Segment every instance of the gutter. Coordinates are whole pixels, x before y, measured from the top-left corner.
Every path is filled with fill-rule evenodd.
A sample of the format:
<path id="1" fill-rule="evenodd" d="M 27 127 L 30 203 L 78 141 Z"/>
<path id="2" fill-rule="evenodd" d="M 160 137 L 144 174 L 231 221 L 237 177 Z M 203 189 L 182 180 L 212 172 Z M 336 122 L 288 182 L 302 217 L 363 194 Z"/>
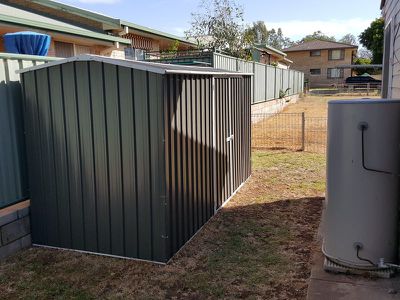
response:
<path id="1" fill-rule="evenodd" d="M 46 0 L 30 0 L 37 4 L 55 9 L 61 11 L 66 12 L 96 21 L 114 27 L 114 29 L 120 29 L 120 24 L 119 19 L 117 19 L 101 14 L 69 5 L 61 3 L 56 1 Z"/>
<path id="2" fill-rule="evenodd" d="M 120 20 L 120 26 L 123 27 L 127 27 L 133 30 L 135 30 L 165 38 L 173 40 L 177 40 L 180 42 L 194 46 L 197 46 L 197 44 L 191 42 L 183 38 L 170 34 L 166 33 L 153 29 L 144 26 L 138 25 L 137 24 L 122 20 Z"/>
<path id="3" fill-rule="evenodd" d="M 128 39 L 113 36 L 99 33 L 91 31 L 82 30 L 73 28 L 69 28 L 57 25 L 36 21 L 0 14 L 0 22 L 9 23 L 25 26 L 31 27 L 38 28 L 48 31 L 52 31 L 70 34 L 80 36 L 91 38 L 104 41 L 116 42 L 118 43 L 130 45 L 131 41 Z"/>

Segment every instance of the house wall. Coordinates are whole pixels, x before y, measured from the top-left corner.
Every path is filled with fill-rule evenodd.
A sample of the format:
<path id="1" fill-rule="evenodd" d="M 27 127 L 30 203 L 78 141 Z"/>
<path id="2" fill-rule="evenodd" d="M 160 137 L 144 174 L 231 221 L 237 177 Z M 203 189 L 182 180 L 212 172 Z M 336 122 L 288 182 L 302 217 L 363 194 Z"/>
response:
<path id="1" fill-rule="evenodd" d="M 384 60 L 384 68 L 383 73 L 385 73 L 385 68 L 387 68 L 388 74 L 387 84 L 388 88 L 388 98 L 400 98 L 400 64 L 399 60 L 400 54 L 400 34 L 398 34 L 398 28 L 400 25 L 400 2 L 397 0 L 386 0 L 384 7 L 382 9 L 382 14 L 385 20 L 386 27 L 391 24 L 389 29 L 391 34 L 390 41 L 385 41 L 385 45 L 390 47 L 390 49 L 385 49 L 385 53 L 387 50 L 388 56 L 387 64 Z"/>
<path id="2" fill-rule="evenodd" d="M 310 56 L 310 51 L 303 51 L 287 52 L 287 58 L 293 61 L 291 68 L 304 72 L 305 76 L 305 79 L 308 79 L 310 87 L 317 87 L 330 86 L 339 83 L 343 83 L 345 79 L 351 75 L 351 69 L 344 69 L 343 78 L 336 78 L 332 79 L 328 78 L 328 68 L 334 68 L 340 65 L 352 64 L 353 52 L 357 49 L 355 48 L 352 49 L 345 49 L 344 59 L 338 60 L 329 60 L 329 50 L 321 50 L 321 56 Z M 310 75 L 310 69 L 321 69 L 321 75 Z"/>

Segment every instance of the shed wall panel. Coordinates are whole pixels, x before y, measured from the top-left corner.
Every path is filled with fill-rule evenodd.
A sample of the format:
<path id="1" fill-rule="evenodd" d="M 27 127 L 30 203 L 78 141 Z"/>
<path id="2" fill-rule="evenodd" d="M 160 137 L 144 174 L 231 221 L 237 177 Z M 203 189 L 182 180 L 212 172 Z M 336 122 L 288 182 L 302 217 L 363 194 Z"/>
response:
<path id="1" fill-rule="evenodd" d="M 250 174 L 250 112 L 252 84 L 250 76 L 217 77 L 191 74 L 163 75 L 100 62 L 76 61 L 23 73 L 26 114 L 27 142 L 29 148 L 28 159 L 32 189 L 32 223 L 34 243 L 114 255 L 164 262 L 174 254 L 208 221 Z"/>
<path id="2" fill-rule="evenodd" d="M 98 62 L 71 62 L 23 74 L 26 109 L 27 140 L 30 151 L 28 155 L 32 181 L 32 223 L 33 243 L 164 262 L 169 258 L 166 253 L 166 213 L 164 165 L 163 79 L 161 75 Z"/>

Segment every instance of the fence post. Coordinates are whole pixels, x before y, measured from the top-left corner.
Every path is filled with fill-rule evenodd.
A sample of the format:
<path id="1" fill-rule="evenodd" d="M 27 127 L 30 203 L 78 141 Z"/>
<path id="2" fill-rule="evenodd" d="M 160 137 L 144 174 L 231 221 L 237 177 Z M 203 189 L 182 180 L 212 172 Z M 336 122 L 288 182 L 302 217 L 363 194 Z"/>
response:
<path id="1" fill-rule="evenodd" d="M 274 69 L 274 99 L 277 99 L 276 87 L 277 81 L 277 69 L 278 68 L 274 67 L 275 71 Z"/>
<path id="2" fill-rule="evenodd" d="M 252 64 L 253 74 L 253 98 L 252 96 L 253 100 L 252 98 L 253 102 L 251 103 L 255 103 L 256 101 L 256 97 L 255 99 L 256 95 L 255 93 L 256 89 L 256 78 L 255 67 L 255 63 L 253 60 Z"/>
<path id="3" fill-rule="evenodd" d="M 268 69 L 267 65 L 264 65 L 265 73 L 265 100 L 269 99 L 268 98 Z"/>
<path id="4" fill-rule="evenodd" d="M 302 132 L 302 144 L 301 151 L 305 151 L 305 112 L 302 112 L 301 118 L 302 122 L 301 120 Z"/>

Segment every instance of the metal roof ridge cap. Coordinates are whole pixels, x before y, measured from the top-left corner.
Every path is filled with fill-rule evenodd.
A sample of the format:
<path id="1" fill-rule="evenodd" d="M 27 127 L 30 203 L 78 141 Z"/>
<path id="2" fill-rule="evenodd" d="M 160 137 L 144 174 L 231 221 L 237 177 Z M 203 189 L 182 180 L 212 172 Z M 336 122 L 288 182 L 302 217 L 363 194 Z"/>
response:
<path id="1" fill-rule="evenodd" d="M 103 62 L 110 63 L 116 65 L 135 69 L 144 71 L 148 71 L 159 74 L 166 74 L 165 70 L 161 66 L 159 67 L 149 64 L 142 62 L 138 62 L 107 57 L 95 55 L 87 54 L 83 54 L 81 55 L 75 56 L 67 58 L 49 62 L 40 65 L 34 66 L 29 67 L 18 70 L 16 70 L 16 73 L 19 74 L 27 72 L 41 69 L 49 67 L 77 61 L 88 61 Z"/>
<path id="2" fill-rule="evenodd" d="M 210 75 L 222 75 L 241 76 L 254 76 L 254 73 L 246 73 L 236 72 L 232 72 L 226 71 L 228 72 L 214 71 L 204 71 L 198 70 L 200 71 L 192 70 L 172 69 L 170 70 L 165 70 L 165 73 L 168 74 L 191 74 Z"/>

